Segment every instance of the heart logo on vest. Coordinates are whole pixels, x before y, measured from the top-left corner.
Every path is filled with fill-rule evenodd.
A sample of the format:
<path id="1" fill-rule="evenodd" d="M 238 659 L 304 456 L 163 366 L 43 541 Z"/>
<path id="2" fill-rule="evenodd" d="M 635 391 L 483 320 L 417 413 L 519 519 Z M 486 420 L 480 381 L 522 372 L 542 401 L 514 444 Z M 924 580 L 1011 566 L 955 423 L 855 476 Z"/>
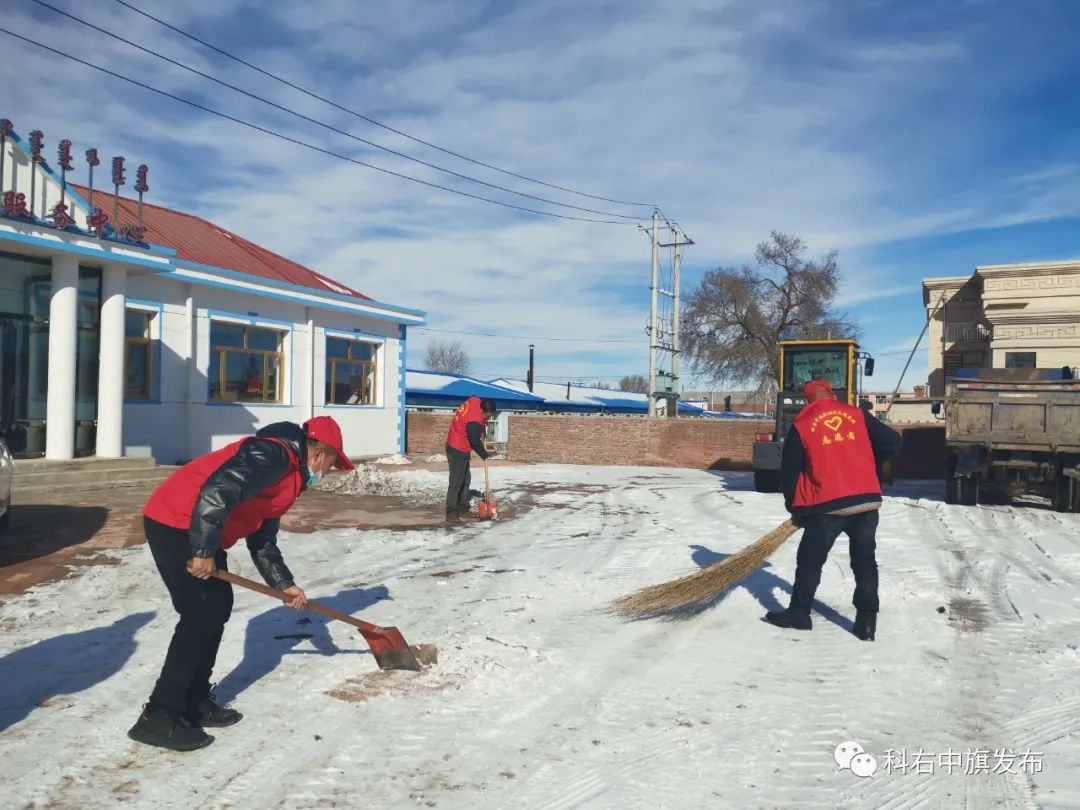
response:
<path id="1" fill-rule="evenodd" d="M 824 421 L 824 425 L 830 430 L 834 432 L 838 431 L 843 424 L 843 420 L 841 416 L 835 416 Z"/>

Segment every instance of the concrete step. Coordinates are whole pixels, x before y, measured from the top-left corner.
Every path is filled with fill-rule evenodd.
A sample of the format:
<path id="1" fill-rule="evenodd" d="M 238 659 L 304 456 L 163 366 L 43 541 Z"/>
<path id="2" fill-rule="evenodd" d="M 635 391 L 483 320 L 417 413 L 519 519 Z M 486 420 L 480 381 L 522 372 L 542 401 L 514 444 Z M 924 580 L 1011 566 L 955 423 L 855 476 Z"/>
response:
<path id="1" fill-rule="evenodd" d="M 108 489 L 147 486 L 153 486 L 168 477 L 176 468 L 170 466 L 152 467 L 144 466 L 133 468 L 112 468 L 104 467 L 84 471 L 61 473 L 39 473 L 17 476 L 12 483 L 13 498 L 18 502 L 26 502 L 27 497 L 36 494 L 46 494 L 91 491 L 104 488 Z"/>
<path id="2" fill-rule="evenodd" d="M 64 461 L 55 461 L 43 459 L 16 460 L 13 465 L 13 472 L 16 477 L 46 474 L 63 474 L 108 469 L 126 469 L 134 471 L 141 471 L 154 468 L 158 465 L 153 457 L 133 457 L 114 459 L 90 457 Z"/>

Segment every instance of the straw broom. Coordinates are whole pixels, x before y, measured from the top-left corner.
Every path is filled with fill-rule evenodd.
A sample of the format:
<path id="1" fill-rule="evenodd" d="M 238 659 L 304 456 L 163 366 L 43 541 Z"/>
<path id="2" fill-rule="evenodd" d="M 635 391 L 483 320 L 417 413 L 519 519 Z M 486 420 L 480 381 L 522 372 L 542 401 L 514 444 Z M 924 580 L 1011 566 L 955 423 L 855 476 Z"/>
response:
<path id="1" fill-rule="evenodd" d="M 619 598 L 612 605 L 614 612 L 627 619 L 686 618 L 699 614 L 710 606 L 725 591 L 743 580 L 757 569 L 785 542 L 799 530 L 789 519 L 755 542 L 723 560 L 682 578 L 648 587 Z"/>

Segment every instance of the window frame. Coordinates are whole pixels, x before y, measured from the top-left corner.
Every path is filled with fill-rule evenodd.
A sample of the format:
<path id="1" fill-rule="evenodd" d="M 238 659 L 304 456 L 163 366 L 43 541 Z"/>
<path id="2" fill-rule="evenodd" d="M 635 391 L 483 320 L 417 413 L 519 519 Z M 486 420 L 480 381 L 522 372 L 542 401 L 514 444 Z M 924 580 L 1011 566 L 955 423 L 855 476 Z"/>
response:
<path id="1" fill-rule="evenodd" d="M 211 315 L 208 339 L 210 361 L 217 355 L 219 367 L 218 372 L 218 396 L 214 396 L 210 374 L 210 362 L 207 366 L 207 400 L 209 404 L 218 405 L 253 406 L 282 406 L 287 404 L 285 400 L 285 343 L 291 330 L 286 325 L 244 321 Z M 262 381 L 268 379 L 268 360 L 274 357 L 277 361 L 276 399 L 267 399 L 267 385 L 263 382 L 261 400 L 251 399 L 226 399 L 221 396 L 227 390 L 228 354 L 262 357 Z M 213 333 L 215 324 L 237 327 L 242 330 L 242 347 L 224 346 L 215 345 Z M 256 330 L 275 333 L 278 337 L 278 351 L 250 348 L 250 330 Z"/>
<path id="2" fill-rule="evenodd" d="M 385 346 L 385 339 L 359 333 L 347 334 L 324 330 L 324 355 L 325 363 L 324 406 L 335 408 L 378 408 L 383 407 L 380 394 L 381 368 L 383 361 L 382 353 Z M 335 372 L 339 365 L 364 368 L 371 366 L 370 402 L 334 402 L 335 390 Z M 371 361 L 352 358 L 353 347 L 358 344 L 365 344 L 372 348 L 373 359 Z M 347 344 L 347 356 L 343 358 L 330 356 L 331 341 L 340 341 Z M 361 378 L 365 377 L 362 370 Z"/>
<path id="3" fill-rule="evenodd" d="M 157 306 L 134 304 L 130 301 L 125 304 L 124 386 L 124 403 L 151 403 L 157 400 L 157 386 L 159 382 L 155 373 L 155 362 L 158 352 L 155 348 L 155 322 L 160 325 L 162 310 Z M 127 383 L 131 349 L 132 344 L 145 346 L 144 373 L 144 390 L 142 396 L 132 396 Z M 138 314 L 146 319 L 145 337 L 135 337 L 127 335 L 127 318 L 129 314 Z"/>
<path id="4" fill-rule="evenodd" d="M 1004 363 L 1006 369 L 1034 369 L 1038 368 L 1037 359 L 1037 351 L 1004 351 Z M 1010 364 L 1010 357 L 1021 356 L 1027 357 L 1030 356 L 1031 364 L 1015 365 Z"/>

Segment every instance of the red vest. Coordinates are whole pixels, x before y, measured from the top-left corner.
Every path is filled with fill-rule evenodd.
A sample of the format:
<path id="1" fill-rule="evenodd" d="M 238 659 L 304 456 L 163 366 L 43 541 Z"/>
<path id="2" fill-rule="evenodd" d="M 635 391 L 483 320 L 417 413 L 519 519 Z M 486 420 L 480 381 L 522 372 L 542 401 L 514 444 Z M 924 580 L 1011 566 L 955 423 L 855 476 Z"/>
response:
<path id="1" fill-rule="evenodd" d="M 471 449 L 467 433 L 467 425 L 474 422 L 484 426 L 486 422 L 481 406 L 481 400 L 477 397 L 469 397 L 456 411 L 451 421 L 446 443 L 452 448 L 461 452 L 470 453 Z"/>
<path id="2" fill-rule="evenodd" d="M 151 495 L 143 510 L 144 516 L 164 525 L 186 531 L 190 529 L 192 513 L 202 487 L 209 477 L 229 459 L 249 437 L 233 443 L 220 450 L 206 454 L 186 464 L 163 481 Z M 224 529 L 221 548 L 228 549 L 241 539 L 254 534 L 267 519 L 279 518 L 290 509 L 302 491 L 303 484 L 297 460 L 289 449 L 290 467 L 284 477 L 255 497 L 238 504 L 230 513 Z"/>
<path id="3" fill-rule="evenodd" d="M 793 506 L 797 508 L 818 506 L 835 501 L 866 495 L 880 496 L 881 492 L 874 455 L 870 442 L 864 413 L 861 409 L 830 399 L 821 399 L 805 407 L 793 422 L 803 444 L 806 460 L 797 483 Z"/>

